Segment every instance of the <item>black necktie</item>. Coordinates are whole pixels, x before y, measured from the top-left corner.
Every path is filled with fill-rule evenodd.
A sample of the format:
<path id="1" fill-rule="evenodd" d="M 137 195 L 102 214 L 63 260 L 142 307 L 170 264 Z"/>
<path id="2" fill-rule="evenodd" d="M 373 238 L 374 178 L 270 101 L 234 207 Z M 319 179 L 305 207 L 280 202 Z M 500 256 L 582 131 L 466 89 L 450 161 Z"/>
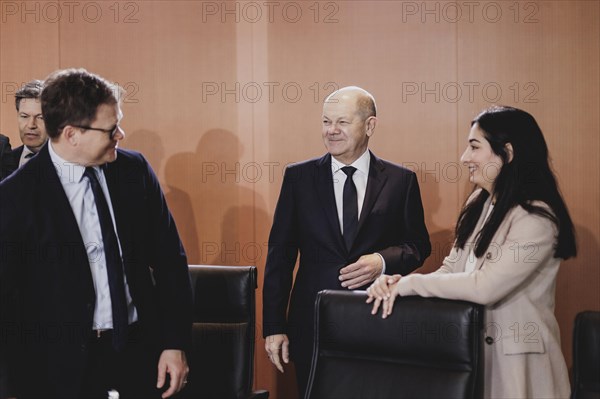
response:
<path id="1" fill-rule="evenodd" d="M 341 168 L 343 172 L 347 175 L 343 190 L 343 234 L 346 245 L 346 249 L 349 251 L 357 233 L 358 221 L 358 214 L 357 191 L 352 177 L 357 168 L 350 166 L 346 166 Z"/>
<path id="2" fill-rule="evenodd" d="M 25 155 L 23 160 L 21 166 L 25 165 L 30 159 L 36 155 L 35 153 L 31 152 Z"/>
<path id="3" fill-rule="evenodd" d="M 113 337 L 112 341 L 113 347 L 116 351 L 121 351 L 125 346 L 127 336 L 128 316 L 125 290 L 123 266 L 116 235 L 109 208 L 107 202 L 93 168 L 89 167 L 85 170 L 84 174 L 89 180 L 93 192 L 101 228 L 107 271 L 112 308 L 113 326 Z"/>

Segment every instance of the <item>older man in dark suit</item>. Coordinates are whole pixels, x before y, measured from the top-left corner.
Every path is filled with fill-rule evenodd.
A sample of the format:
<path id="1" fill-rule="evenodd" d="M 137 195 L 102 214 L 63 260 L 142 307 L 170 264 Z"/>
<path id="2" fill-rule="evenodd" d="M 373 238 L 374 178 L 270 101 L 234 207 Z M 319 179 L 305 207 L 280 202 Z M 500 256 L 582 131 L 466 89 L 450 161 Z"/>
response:
<path id="1" fill-rule="evenodd" d="M 169 397 L 183 388 L 188 371 L 185 352 L 191 341 L 191 290 L 186 257 L 174 223 L 154 173 L 141 154 L 117 149 L 125 135 L 119 124 L 123 116 L 119 104 L 119 87 L 83 70 L 64 70 L 49 76 L 41 97 L 45 122 L 50 141 L 27 163 L 0 184 L 0 324 L 2 335 L 0 342 L 0 370 L 6 382 L 0 397 L 35 398 L 106 398 L 110 389 L 118 390 L 122 399 Z"/>
<path id="2" fill-rule="evenodd" d="M 346 87 L 331 94 L 324 103 L 322 136 L 328 155 L 293 165 L 286 170 L 269 239 L 269 247 L 263 290 L 263 333 L 266 339 L 266 350 L 272 362 L 283 372 L 282 361 L 288 363 L 290 355 L 295 364 L 300 396 L 304 394 L 310 368 L 313 339 L 313 317 L 316 294 L 322 289 L 356 289 L 363 288 L 382 274 L 407 274 L 421 265 L 431 252 L 430 242 L 424 221 L 423 211 L 417 179 L 413 172 L 378 158 L 368 150 L 368 142 L 374 132 L 377 122 L 375 101 L 370 93 L 358 87 Z M 293 273 L 298 252 L 300 253 L 300 263 L 292 290 Z"/>

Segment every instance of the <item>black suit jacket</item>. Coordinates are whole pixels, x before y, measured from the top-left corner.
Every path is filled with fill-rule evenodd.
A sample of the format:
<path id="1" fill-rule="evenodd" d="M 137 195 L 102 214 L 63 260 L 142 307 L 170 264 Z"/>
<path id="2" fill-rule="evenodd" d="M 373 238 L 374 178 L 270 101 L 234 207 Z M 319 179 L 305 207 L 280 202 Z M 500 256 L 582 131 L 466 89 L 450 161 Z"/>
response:
<path id="1" fill-rule="evenodd" d="M 285 333 L 289 336 L 292 356 L 311 356 L 312 352 L 314 302 L 319 291 L 325 289 L 344 289 L 338 278 L 340 269 L 356 261 L 361 255 L 379 252 L 386 261 L 386 274 L 407 274 L 419 267 L 430 254 L 431 248 L 424 220 L 423 209 L 416 175 L 407 169 L 382 160 L 371 154 L 369 175 L 356 238 L 351 249 L 346 249 L 339 225 L 332 179 L 331 154 L 290 166 L 286 170 L 270 233 L 263 292 L 263 336 Z M 293 276 L 298 251 L 300 255 L 299 266 L 291 295 Z M 285 318 L 289 299 L 289 317 Z"/>
<path id="2" fill-rule="evenodd" d="M 0 343 L 0 368 L 7 382 L 6 389 L 18 397 L 77 398 L 87 354 L 87 343 L 91 333 L 95 300 L 95 292 L 87 254 L 76 220 L 57 173 L 68 173 L 68 166 L 57 168 L 53 166 L 46 144 L 39 154 L 0 184 L 0 300 L 2 339 Z M 147 162 L 139 153 L 119 150 L 117 160 L 106 165 L 105 172 L 123 255 L 123 261 L 131 296 L 138 312 L 139 322 L 144 338 L 158 349 L 186 349 L 191 343 L 191 290 L 186 257 L 175 226 L 156 178 Z"/>
<path id="3" fill-rule="evenodd" d="M 13 149 L 6 154 L 5 155 L 2 166 L 4 178 L 8 177 L 13 172 L 18 169 L 21 156 L 24 149 L 24 145 L 22 145 L 14 149 Z"/>
<path id="4" fill-rule="evenodd" d="M 0 181 L 4 179 L 8 175 L 6 169 L 6 163 L 10 157 L 11 147 L 10 143 L 9 138 L 1 134 L 0 135 Z"/>

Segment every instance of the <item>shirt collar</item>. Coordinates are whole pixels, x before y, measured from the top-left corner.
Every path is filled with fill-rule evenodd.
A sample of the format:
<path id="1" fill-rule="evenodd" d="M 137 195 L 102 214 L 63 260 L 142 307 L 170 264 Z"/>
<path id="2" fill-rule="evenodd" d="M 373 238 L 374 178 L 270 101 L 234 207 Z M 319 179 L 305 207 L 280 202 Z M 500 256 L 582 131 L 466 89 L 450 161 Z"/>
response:
<path id="1" fill-rule="evenodd" d="M 26 157 L 29 154 L 36 154 L 25 145 L 23 147 L 22 157 Z"/>
<path id="2" fill-rule="evenodd" d="M 83 175 L 85 171 L 85 167 L 82 165 L 64 160 L 64 159 L 57 154 L 54 150 L 51 141 L 49 141 L 48 146 L 49 154 L 52 162 L 56 170 L 62 184 L 78 184 L 82 179 Z"/>
<path id="3" fill-rule="evenodd" d="M 369 169 L 370 165 L 370 151 L 367 149 L 363 154 L 350 165 L 346 165 L 338 161 L 331 155 L 331 163 L 332 171 L 334 174 L 339 171 L 342 167 L 347 166 L 352 166 L 356 168 L 358 172 L 360 172 L 368 176 Z"/>

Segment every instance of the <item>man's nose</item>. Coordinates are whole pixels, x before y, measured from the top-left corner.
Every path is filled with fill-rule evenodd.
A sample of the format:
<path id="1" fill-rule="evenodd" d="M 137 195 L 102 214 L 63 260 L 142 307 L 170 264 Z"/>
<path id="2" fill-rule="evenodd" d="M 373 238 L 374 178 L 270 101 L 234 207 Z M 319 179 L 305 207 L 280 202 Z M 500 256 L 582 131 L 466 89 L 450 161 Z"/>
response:
<path id="1" fill-rule="evenodd" d="M 124 130 L 120 125 L 119 127 L 118 125 L 117 130 L 112 138 L 118 141 L 124 139 L 126 134 Z"/>

